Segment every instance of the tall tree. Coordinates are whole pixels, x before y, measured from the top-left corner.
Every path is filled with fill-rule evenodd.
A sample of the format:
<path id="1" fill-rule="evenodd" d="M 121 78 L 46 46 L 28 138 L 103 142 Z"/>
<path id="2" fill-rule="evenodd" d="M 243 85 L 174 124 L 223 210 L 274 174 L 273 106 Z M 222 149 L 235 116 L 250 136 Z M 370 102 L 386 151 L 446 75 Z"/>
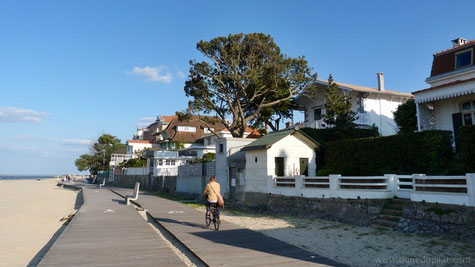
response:
<path id="1" fill-rule="evenodd" d="M 409 133 L 417 131 L 417 124 L 416 105 L 414 99 L 409 99 L 404 103 L 398 106 L 397 111 L 393 112 L 394 116 L 394 120 L 398 127 L 398 133 Z"/>
<path id="2" fill-rule="evenodd" d="M 325 96 L 326 100 L 325 107 L 326 113 L 324 117 L 324 122 L 330 125 L 332 125 L 339 129 L 345 129 L 354 128 L 355 126 L 354 122 L 356 113 L 351 110 L 352 106 L 349 96 L 344 93 L 333 80 L 331 73 L 328 80 L 328 86 L 326 90 Z"/>
<path id="3" fill-rule="evenodd" d="M 79 171 L 88 171 L 92 174 L 97 174 L 98 171 L 102 171 L 109 170 L 109 161 L 110 163 L 112 153 L 115 153 L 120 150 L 125 150 L 125 145 L 121 143 L 121 140 L 116 137 L 109 134 L 104 134 L 99 137 L 97 141 L 92 145 L 90 154 L 85 154 L 81 155 L 77 160 L 76 158 L 75 164 Z"/>
<path id="4" fill-rule="evenodd" d="M 283 55 L 271 36 L 260 33 L 239 34 L 217 37 L 209 41 L 199 41 L 196 48 L 209 60 L 198 62 L 194 60 L 190 61 L 190 72 L 184 88 L 186 95 L 194 99 L 189 102 L 187 114 L 202 112 L 206 114 L 214 112 L 217 118 L 230 132 L 234 137 L 243 137 L 246 126 L 250 124 L 261 127 L 265 124 L 271 124 L 274 129 L 279 122 L 279 118 L 290 117 L 293 106 L 292 100 L 306 89 L 309 84 L 316 80 L 316 74 L 312 74 L 304 57 L 293 58 Z M 206 125 L 207 121 L 202 121 Z"/>

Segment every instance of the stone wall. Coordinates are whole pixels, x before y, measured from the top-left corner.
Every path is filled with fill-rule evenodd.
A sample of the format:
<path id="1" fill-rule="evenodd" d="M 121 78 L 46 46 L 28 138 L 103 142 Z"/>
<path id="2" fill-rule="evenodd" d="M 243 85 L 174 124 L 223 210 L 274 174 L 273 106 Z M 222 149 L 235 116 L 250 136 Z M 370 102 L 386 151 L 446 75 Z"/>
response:
<path id="1" fill-rule="evenodd" d="M 445 236 L 451 239 L 471 240 L 475 240 L 475 208 L 466 206 L 442 204 L 415 202 L 411 202 L 410 205 L 403 207 L 403 217 L 397 225 L 394 230 L 403 232 L 424 234 L 439 235 Z"/>
<path id="2" fill-rule="evenodd" d="M 374 218 L 381 212 L 386 200 L 384 199 L 332 199 L 310 198 L 284 196 L 280 195 L 275 195 L 260 193 L 247 192 L 244 196 L 243 202 L 235 203 L 232 206 L 262 211 L 269 211 L 275 213 L 289 215 L 301 215 L 330 220 L 334 220 L 346 223 L 364 226 L 369 225 Z"/>
<path id="3" fill-rule="evenodd" d="M 183 165 L 178 167 L 178 176 L 175 183 L 176 192 L 182 195 L 197 196 L 201 195 L 203 191 L 204 187 L 208 181 L 210 176 L 215 175 L 215 162 L 206 162 L 208 163 L 189 164 Z"/>
<path id="4" fill-rule="evenodd" d="M 113 185 L 121 187 L 134 188 L 136 182 L 140 182 L 140 188 L 150 190 L 169 193 L 176 193 L 176 182 L 177 178 L 176 176 L 154 177 L 153 176 L 151 180 L 149 175 L 125 175 L 123 174 L 119 175 L 115 174 Z"/>

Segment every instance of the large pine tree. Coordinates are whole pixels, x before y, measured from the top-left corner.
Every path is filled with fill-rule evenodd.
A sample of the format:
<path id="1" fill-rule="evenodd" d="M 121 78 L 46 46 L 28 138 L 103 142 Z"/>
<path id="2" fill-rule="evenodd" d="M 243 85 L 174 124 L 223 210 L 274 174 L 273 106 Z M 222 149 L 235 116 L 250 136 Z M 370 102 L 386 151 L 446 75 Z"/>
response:
<path id="1" fill-rule="evenodd" d="M 349 96 L 344 93 L 333 80 L 331 73 L 328 80 L 328 86 L 325 95 L 326 101 L 325 105 L 326 113 L 324 117 L 324 122 L 339 129 L 343 129 L 354 128 L 355 126 L 354 122 L 356 113 L 351 110 L 352 106 Z"/>

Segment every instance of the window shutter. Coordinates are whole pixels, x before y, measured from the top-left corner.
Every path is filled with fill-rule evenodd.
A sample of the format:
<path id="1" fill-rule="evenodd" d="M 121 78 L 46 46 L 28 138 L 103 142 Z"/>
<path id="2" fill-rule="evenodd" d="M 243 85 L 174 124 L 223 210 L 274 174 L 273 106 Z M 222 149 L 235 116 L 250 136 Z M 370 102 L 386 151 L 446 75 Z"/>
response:
<path id="1" fill-rule="evenodd" d="M 462 113 L 454 113 L 453 115 L 452 113 L 453 130 L 456 148 L 456 151 L 459 152 L 460 150 L 460 142 L 459 138 L 460 128 L 463 124 L 462 119 Z"/>

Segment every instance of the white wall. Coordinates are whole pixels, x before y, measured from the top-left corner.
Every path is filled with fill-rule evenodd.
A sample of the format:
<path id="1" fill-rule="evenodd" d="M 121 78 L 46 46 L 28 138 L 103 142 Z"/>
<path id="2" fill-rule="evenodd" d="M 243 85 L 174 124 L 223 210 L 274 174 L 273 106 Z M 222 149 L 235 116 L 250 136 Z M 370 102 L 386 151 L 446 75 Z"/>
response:
<path id="1" fill-rule="evenodd" d="M 223 138 L 216 140 L 216 156 L 215 165 L 216 163 L 215 176 L 217 181 L 221 187 L 221 192 L 225 197 L 229 189 L 228 168 L 227 161 L 227 157 L 239 151 L 242 147 L 256 140 L 255 139 L 245 138 Z M 223 144 L 224 148 L 223 152 L 220 152 L 219 147 L 220 144 Z"/>
<path id="2" fill-rule="evenodd" d="M 308 173 L 310 176 L 314 176 L 316 172 L 316 153 L 313 148 L 310 147 L 293 135 L 289 135 L 272 145 L 267 151 L 267 175 L 275 175 L 275 157 L 284 157 L 284 170 L 285 176 L 295 176 L 300 175 L 300 165 L 299 158 L 308 158 L 309 166 Z"/>
<path id="3" fill-rule="evenodd" d="M 461 112 L 461 103 L 472 100 L 475 101 L 475 96 L 464 96 L 453 98 L 437 101 L 433 102 L 434 110 L 433 114 L 435 123 L 435 129 L 442 130 L 446 130 L 453 131 L 452 114 Z"/>
<path id="4" fill-rule="evenodd" d="M 127 154 L 134 154 L 145 149 L 146 148 L 152 148 L 152 144 L 148 143 L 138 143 L 128 142 L 127 145 Z"/>
<path id="5" fill-rule="evenodd" d="M 246 162 L 244 184 L 244 191 L 249 192 L 259 192 L 266 193 L 267 191 L 266 184 L 267 186 L 267 180 L 269 175 L 273 175 L 275 173 L 268 174 L 271 167 L 268 164 L 267 154 L 267 150 L 263 149 L 259 150 L 246 151 Z M 271 164 L 274 165 L 274 162 Z"/>

